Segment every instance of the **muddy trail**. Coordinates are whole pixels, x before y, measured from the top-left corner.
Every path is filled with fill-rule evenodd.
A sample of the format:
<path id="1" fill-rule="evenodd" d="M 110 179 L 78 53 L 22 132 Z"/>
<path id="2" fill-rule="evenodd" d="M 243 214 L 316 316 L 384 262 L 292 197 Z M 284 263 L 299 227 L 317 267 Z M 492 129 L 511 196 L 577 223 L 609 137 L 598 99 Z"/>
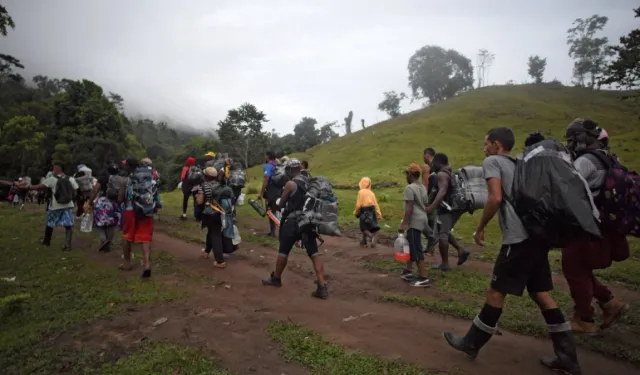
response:
<path id="1" fill-rule="evenodd" d="M 220 359 L 224 365 L 241 374 L 307 374 L 308 370 L 284 360 L 277 345 L 267 337 L 266 328 L 274 320 L 285 320 L 313 329 L 327 339 L 354 349 L 391 359 L 401 358 L 427 369 L 456 374 L 550 374 L 548 370 L 538 364 L 538 357 L 552 353 L 551 342 L 504 332 L 492 339 L 476 361 L 472 362 L 446 345 L 441 332 L 450 330 L 463 335 L 468 328 L 470 322 L 398 305 L 378 302 L 382 295 L 391 293 L 408 295 L 441 297 L 436 290 L 412 288 L 395 276 L 373 272 L 362 267 L 362 258 L 376 254 L 389 254 L 389 249 L 363 249 L 351 238 L 327 238 L 321 249 L 325 266 L 330 296 L 328 300 L 316 300 L 309 295 L 315 288 L 312 266 L 302 250 L 294 250 L 284 275 L 282 288 L 263 287 L 261 282 L 274 267 L 277 250 L 245 241 L 236 254 L 229 256 L 226 269 L 214 269 L 211 259 L 200 258 L 200 245 L 177 239 L 162 231 L 169 229 L 165 223 L 158 226 L 154 236 L 153 251 L 170 253 L 180 267 L 197 276 L 194 280 L 177 279 L 171 275 L 153 274 L 156 281 L 175 285 L 189 293 L 191 298 L 177 302 L 130 310 L 126 314 L 113 317 L 88 326 L 63 340 L 108 349 L 113 343 L 126 347 L 148 339 L 167 339 L 180 343 L 204 348 Z M 636 367 L 581 349 L 580 358 L 585 374 L 595 375 L 639 373 Z M 120 262 L 120 252 L 93 255 L 100 263 L 114 267 Z M 248 219 L 241 222 L 242 231 L 260 231 L 264 222 Z M 481 262 L 472 262 L 469 267 L 489 269 Z M 156 326 L 151 323 L 162 317 L 168 318 L 166 323 Z M 131 276 L 136 276 L 140 268 L 135 268 Z"/>

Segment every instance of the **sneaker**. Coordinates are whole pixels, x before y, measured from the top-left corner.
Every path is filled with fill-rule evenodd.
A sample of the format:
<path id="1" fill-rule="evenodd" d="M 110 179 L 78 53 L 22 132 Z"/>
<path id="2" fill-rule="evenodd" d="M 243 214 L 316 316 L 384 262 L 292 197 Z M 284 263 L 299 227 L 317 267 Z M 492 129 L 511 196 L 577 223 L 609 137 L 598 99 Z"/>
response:
<path id="1" fill-rule="evenodd" d="M 263 285 L 268 286 L 281 287 L 282 285 L 281 279 L 277 277 L 276 278 L 273 272 L 272 272 L 269 278 L 262 281 Z"/>
<path id="2" fill-rule="evenodd" d="M 431 284 L 431 280 L 430 280 L 427 278 L 417 278 L 417 279 L 411 282 L 410 283 L 411 286 L 416 287 L 429 287 Z"/>
<path id="3" fill-rule="evenodd" d="M 375 234 L 371 237 L 370 246 L 371 248 L 375 248 L 377 244 L 378 236 L 379 235 Z"/>
<path id="4" fill-rule="evenodd" d="M 410 282 L 414 280 L 414 276 L 413 276 L 412 272 L 406 269 L 403 269 L 400 278 L 408 282 Z"/>
<path id="5" fill-rule="evenodd" d="M 186 214 L 182 214 L 180 217 L 181 220 L 187 220 L 187 216 Z"/>
<path id="6" fill-rule="evenodd" d="M 328 297 L 328 290 L 326 284 L 324 285 L 318 285 L 316 291 L 315 290 L 312 294 L 312 297 L 320 299 L 327 299 Z"/>

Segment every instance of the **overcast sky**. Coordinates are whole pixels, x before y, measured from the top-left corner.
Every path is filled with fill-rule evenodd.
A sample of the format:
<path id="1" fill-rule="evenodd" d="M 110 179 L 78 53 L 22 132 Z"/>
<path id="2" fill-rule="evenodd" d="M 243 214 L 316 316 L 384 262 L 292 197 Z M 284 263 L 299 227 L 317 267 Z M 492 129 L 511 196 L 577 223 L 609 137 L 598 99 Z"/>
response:
<path id="1" fill-rule="evenodd" d="M 517 82 L 528 81 L 526 60 L 532 53 L 548 58 L 545 78 L 570 82 L 572 62 L 567 55 L 566 31 L 576 17 L 586 18 L 596 13 L 610 17 L 604 33 L 613 42 L 639 25 L 631 10 L 639 5 L 637 0 L 540 0 L 536 2 L 517 0 L 234 0 L 186 0 L 182 2 L 162 0 L 2 0 L 17 25 L 8 37 L 0 39 L 0 51 L 18 57 L 27 68 L 24 75 L 44 74 L 52 77 L 93 80 L 105 89 L 123 95 L 128 114 L 140 113 L 158 118 L 164 115 L 198 128 L 210 128 L 226 115 L 226 111 L 245 102 L 252 102 L 269 117 L 268 128 L 283 134 L 291 131 L 302 116 L 315 117 L 321 123 L 343 119 L 351 109 L 358 129 L 361 117 L 369 124 L 384 120 L 387 116 L 376 109 L 383 92 L 392 90 L 409 92 L 407 66 L 409 57 L 422 46 L 432 44 L 455 49 L 475 61 L 478 49 L 486 48 L 497 56 L 488 74 L 488 83 L 501 84 L 512 79 Z"/>

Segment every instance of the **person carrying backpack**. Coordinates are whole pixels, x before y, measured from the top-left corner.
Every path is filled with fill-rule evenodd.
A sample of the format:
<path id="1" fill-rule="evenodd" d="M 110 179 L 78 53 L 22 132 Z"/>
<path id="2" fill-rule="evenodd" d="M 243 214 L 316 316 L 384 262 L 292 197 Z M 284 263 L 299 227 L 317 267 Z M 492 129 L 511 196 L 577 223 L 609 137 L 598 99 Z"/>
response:
<path id="1" fill-rule="evenodd" d="M 276 170 L 276 161 L 275 154 L 271 151 L 267 151 L 265 154 L 265 162 L 263 170 L 263 181 L 261 189 L 257 199 L 261 200 L 265 197 L 265 206 L 273 212 L 277 211 L 276 201 L 280 196 L 282 189 L 277 187 L 271 182 Z M 276 223 L 268 217 L 269 225 L 269 232 L 265 235 L 272 237 L 276 237 Z"/>
<path id="2" fill-rule="evenodd" d="M 92 170 L 84 164 L 77 165 L 77 172 L 73 177 L 79 187 L 77 197 L 77 203 L 76 201 L 77 209 L 76 215 L 79 219 L 84 213 L 84 205 L 88 200 L 91 194 L 93 188 L 92 183 Z"/>
<path id="3" fill-rule="evenodd" d="M 609 170 L 619 166 L 619 162 L 615 156 L 603 148 L 601 135 L 607 133 L 591 120 L 576 119 L 567 127 L 566 136 L 568 147 L 575 156 L 574 167 L 586 181 L 602 214 L 600 229 L 602 235 L 601 239 L 582 236 L 576 238 L 562 250 L 562 270 L 569 286 L 574 304 L 574 314 L 571 325 L 574 332 L 597 336 L 601 330 L 609 327 L 628 311 L 629 305 L 616 298 L 608 287 L 598 280 L 592 271 L 610 267 L 613 261 L 621 261 L 628 258 L 630 250 L 625 234 L 618 231 L 619 225 L 607 225 L 608 212 L 604 212 L 606 201 L 604 189 Z M 603 314 L 600 327 L 596 326 L 594 319 L 594 309 L 591 302 L 595 299 Z M 622 210 L 631 210 L 633 207 L 623 207 Z M 620 212 L 615 216 L 623 216 Z"/>
<path id="4" fill-rule="evenodd" d="M 116 228 L 120 222 L 121 216 L 120 206 L 118 203 L 118 198 L 121 186 L 125 180 L 119 174 L 119 170 L 116 164 L 110 164 L 104 174 L 99 177 L 89 200 L 89 206 L 87 211 L 93 213 L 93 219 L 94 229 L 99 233 L 101 241 L 98 251 L 103 252 L 110 252 L 112 246 Z"/>
<path id="5" fill-rule="evenodd" d="M 513 192 L 512 188 L 516 182 L 517 164 L 511 157 L 511 151 L 515 143 L 515 136 L 510 128 L 503 127 L 490 129 L 485 139 L 485 152 L 487 156 L 483 162 L 483 172 L 488 185 L 488 198 L 474 236 L 476 243 L 480 246 L 484 246 L 484 230 L 497 212 L 502 235 L 502 246 L 495 262 L 492 278 L 484 306 L 474 319 L 467 335 L 459 336 L 449 332 L 444 332 L 444 338 L 451 347 L 464 353 L 471 359 L 475 359 L 481 349 L 496 332 L 507 294 L 522 296 L 525 289 L 540 309 L 548 328 L 553 344 L 555 355 L 541 359 L 541 364 L 550 369 L 571 375 L 580 375 L 581 371 L 577 357 L 576 346 L 571 330 L 571 325 L 566 321 L 562 311 L 557 305 L 550 293 L 553 288 L 552 275 L 548 257 L 549 247 L 544 244 L 544 235 L 534 234 L 530 235 L 508 196 L 502 192 Z"/>
<path id="6" fill-rule="evenodd" d="M 122 236 L 125 243 L 123 249 L 125 263 L 120 265 L 120 270 L 132 270 L 131 259 L 131 250 L 133 242 L 142 244 L 144 255 L 144 269 L 142 277 L 148 279 L 151 275 L 151 269 L 150 246 L 152 241 L 154 224 L 154 217 L 162 207 L 159 194 L 153 179 L 153 171 L 151 167 L 141 166 L 136 158 L 126 159 L 126 166 L 129 176 L 126 182 L 122 184 L 119 194 L 119 202 L 125 202 L 125 207 L 122 217 Z"/>
<path id="7" fill-rule="evenodd" d="M 318 235 L 312 226 L 300 227 L 299 223 L 306 200 L 306 184 L 308 180 L 300 174 L 301 164 L 297 159 L 291 158 L 285 163 L 285 168 L 290 180 L 286 183 L 281 196 L 277 201 L 276 205 L 277 209 L 283 209 L 279 238 L 279 250 L 275 269 L 267 279 L 263 280 L 263 285 L 278 287 L 282 287 L 282 275 L 287 265 L 289 255 L 297 240 L 301 240 L 312 263 L 315 271 L 317 288 L 311 295 L 316 298 L 323 299 L 328 299 L 328 292 L 324 275 L 323 263 L 320 258 L 317 241 Z"/>
<path id="8" fill-rule="evenodd" d="M 75 206 L 76 194 L 79 187 L 74 178 L 65 175 L 63 171 L 63 165 L 59 162 L 53 162 L 53 176 L 46 178 L 41 184 L 25 186 L 27 190 L 42 190 L 48 188 L 52 190 L 52 196 L 51 201 L 47 215 L 47 223 L 42 244 L 50 247 L 53 230 L 56 226 L 61 226 L 65 227 L 65 243 L 63 250 L 71 251 L 72 245 L 72 236 L 74 224 L 75 224 L 73 210 Z"/>
<path id="9" fill-rule="evenodd" d="M 196 195 L 196 204 L 202 206 L 199 217 L 202 229 L 207 229 L 206 240 L 206 246 L 201 253 L 203 258 L 209 258 L 209 254 L 213 251 L 214 259 L 214 267 L 219 268 L 225 268 L 226 264 L 224 259 L 225 247 L 228 253 L 233 246 L 231 240 L 226 238 L 223 234 L 223 223 L 222 219 L 223 209 L 220 204 L 221 196 L 220 192 L 222 187 L 218 181 L 219 172 L 213 167 L 208 167 L 204 169 L 205 182 L 198 187 L 198 191 Z"/>
<path id="10" fill-rule="evenodd" d="M 189 181 L 189 172 L 195 165 L 196 160 L 192 157 L 188 157 L 185 162 L 185 166 L 182 168 L 181 175 L 181 189 L 183 193 L 183 199 L 181 220 L 187 220 L 187 212 L 189 200 L 190 197 L 194 196 L 193 187 L 194 189 L 193 181 Z"/>
<path id="11" fill-rule="evenodd" d="M 449 244 L 453 245 L 458 251 L 458 266 L 463 265 L 468 259 L 470 252 L 460 246 L 451 232 L 458 221 L 464 212 L 455 210 L 451 205 L 451 201 L 453 177 L 453 173 L 449 164 L 448 156 L 443 153 L 436 153 L 432 160 L 432 166 L 433 170 L 436 174 L 438 189 L 436 195 L 427 208 L 427 213 L 432 214 L 430 213 L 437 209 L 437 222 L 438 244 L 441 257 L 441 264 L 435 264 L 431 267 L 438 270 L 447 271 L 451 270 L 449 263 Z"/>

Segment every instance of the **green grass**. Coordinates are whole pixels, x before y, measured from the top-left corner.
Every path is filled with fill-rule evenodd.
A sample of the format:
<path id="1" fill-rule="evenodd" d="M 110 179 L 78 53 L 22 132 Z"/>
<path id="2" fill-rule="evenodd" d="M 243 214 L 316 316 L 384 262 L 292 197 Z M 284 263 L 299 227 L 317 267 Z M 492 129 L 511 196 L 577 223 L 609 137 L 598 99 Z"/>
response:
<path id="1" fill-rule="evenodd" d="M 128 357 L 121 359 L 114 363 L 107 364 L 95 372 L 88 372 L 88 374 L 113 375 L 139 375 L 143 374 L 166 375 L 174 375 L 178 374 L 183 375 L 231 375 L 232 373 L 223 369 L 212 359 L 210 354 L 204 352 L 193 348 L 179 346 L 174 344 L 162 342 L 152 342 L 143 345 L 143 348 L 132 355 Z"/>
<path id="2" fill-rule="evenodd" d="M 63 235 L 56 230 L 51 248 L 40 246 L 39 241 L 44 222 L 44 213 L 25 212 L 1 206 L 0 211 L 0 278 L 17 278 L 13 282 L 0 280 L 0 360 L 0 369 L 18 368 L 30 361 L 42 340 L 77 325 L 91 322 L 106 316 L 122 312 L 129 306 L 174 300 L 185 294 L 152 281 L 144 282 L 138 277 L 127 277 L 117 270 L 95 264 L 88 259 L 87 252 L 93 250 L 77 248 L 70 252 L 61 252 Z M 76 244 L 81 243 L 95 245 L 96 235 L 82 236 L 76 232 Z M 160 257 L 154 259 L 158 267 L 170 268 L 171 259 Z"/>
<path id="3" fill-rule="evenodd" d="M 339 345 L 328 342 L 316 333 L 299 325 L 280 321 L 271 324 L 268 329 L 269 336 L 281 345 L 285 359 L 296 362 L 307 368 L 312 374 L 321 375 L 370 375 L 374 374 L 397 375 L 428 375 L 445 374 L 425 370 L 416 366 L 397 361 L 383 360 L 373 356 L 354 351 L 349 351 Z"/>
<path id="4" fill-rule="evenodd" d="M 407 306 L 422 308 L 430 312 L 458 317 L 471 320 L 479 312 L 485 301 L 485 294 L 490 282 L 489 276 L 462 269 L 458 269 L 448 272 L 430 271 L 430 275 L 435 278 L 434 288 L 447 297 L 443 298 L 434 298 L 397 295 L 385 295 L 381 301 L 397 303 Z M 640 314 L 633 306 L 631 311 L 613 327 L 608 330 L 605 337 L 598 339 L 590 338 L 586 339 L 578 338 L 578 342 L 589 349 L 632 362 L 636 363 L 640 362 L 640 340 L 633 339 L 629 341 L 624 337 L 630 334 L 635 337 L 640 334 Z M 537 337 L 547 337 L 546 326 L 537 306 L 529 297 L 517 297 L 509 296 L 503 314 L 500 320 L 500 327 L 515 333 Z M 392 260 L 372 259 L 366 262 L 365 266 L 376 271 L 389 272 L 397 272 L 399 268 L 398 263 Z M 569 318 L 571 317 L 573 304 L 568 293 L 556 290 L 551 293 L 555 300 Z"/>

